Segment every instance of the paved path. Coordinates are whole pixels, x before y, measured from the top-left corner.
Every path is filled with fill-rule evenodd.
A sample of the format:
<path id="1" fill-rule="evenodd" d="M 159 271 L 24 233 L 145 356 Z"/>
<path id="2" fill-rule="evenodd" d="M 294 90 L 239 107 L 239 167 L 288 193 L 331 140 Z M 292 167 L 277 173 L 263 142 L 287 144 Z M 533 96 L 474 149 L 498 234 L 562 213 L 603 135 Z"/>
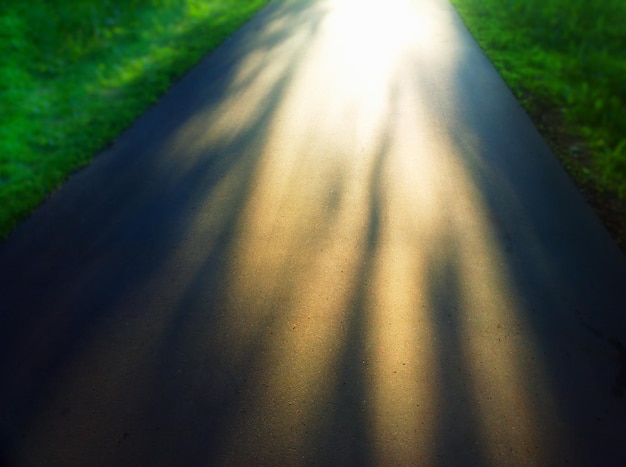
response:
<path id="1" fill-rule="evenodd" d="M 446 0 L 276 0 L 223 46 L 207 58 L 85 170 L 78 173 L 0 247 L 0 465 L 118 466 L 295 465 L 624 465 L 626 461 L 626 263 Z"/>

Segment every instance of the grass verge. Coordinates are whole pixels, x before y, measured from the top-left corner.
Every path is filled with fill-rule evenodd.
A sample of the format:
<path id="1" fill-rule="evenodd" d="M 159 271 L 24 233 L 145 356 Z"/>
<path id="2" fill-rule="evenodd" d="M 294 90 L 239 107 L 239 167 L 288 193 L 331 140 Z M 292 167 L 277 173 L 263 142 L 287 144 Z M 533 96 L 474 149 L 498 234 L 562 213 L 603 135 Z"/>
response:
<path id="1" fill-rule="evenodd" d="M 127 127 L 179 77 L 211 49 L 231 34 L 265 4 L 268 0 L 69 0 L 65 2 L 4 0 L 0 6 L 0 239 L 4 237 L 73 171 L 89 163 L 93 155 Z"/>
<path id="2" fill-rule="evenodd" d="M 621 247 L 626 253 L 626 91 L 624 49 L 626 42 L 626 3 L 621 0 L 606 0 L 595 2 L 583 0 L 451 0 L 471 32 L 544 135 Z"/>

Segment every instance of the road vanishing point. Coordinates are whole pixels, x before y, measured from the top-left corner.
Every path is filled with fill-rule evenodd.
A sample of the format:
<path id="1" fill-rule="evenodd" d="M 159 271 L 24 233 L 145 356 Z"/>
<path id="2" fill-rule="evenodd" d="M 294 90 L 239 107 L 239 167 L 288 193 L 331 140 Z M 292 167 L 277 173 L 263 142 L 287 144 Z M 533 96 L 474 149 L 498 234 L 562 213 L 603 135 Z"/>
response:
<path id="1" fill-rule="evenodd" d="M 74 175 L 0 246 L 0 465 L 16 466 L 205 466 L 221 465 L 626 466 L 626 261 L 447 0 L 272 0 L 250 22 L 203 60 L 87 167 Z"/>

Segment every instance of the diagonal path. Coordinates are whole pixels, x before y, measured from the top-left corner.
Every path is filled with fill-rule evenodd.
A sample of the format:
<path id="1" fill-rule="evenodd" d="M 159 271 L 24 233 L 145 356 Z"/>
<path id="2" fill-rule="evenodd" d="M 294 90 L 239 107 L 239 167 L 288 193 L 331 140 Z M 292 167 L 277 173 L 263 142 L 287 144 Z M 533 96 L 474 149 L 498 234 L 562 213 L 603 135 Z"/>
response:
<path id="1" fill-rule="evenodd" d="M 324 465 L 623 465 L 626 461 L 626 263 L 446 0 L 275 0 L 230 40 L 205 59 L 86 169 L 77 174 L 0 247 L 0 465 Z"/>

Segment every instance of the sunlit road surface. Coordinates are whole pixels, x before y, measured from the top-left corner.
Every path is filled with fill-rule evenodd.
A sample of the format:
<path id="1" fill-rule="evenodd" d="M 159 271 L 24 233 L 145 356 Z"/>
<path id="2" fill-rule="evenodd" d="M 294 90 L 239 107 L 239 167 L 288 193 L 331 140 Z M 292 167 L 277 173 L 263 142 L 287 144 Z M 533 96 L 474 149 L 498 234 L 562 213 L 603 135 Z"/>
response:
<path id="1" fill-rule="evenodd" d="M 625 465 L 626 459 L 626 269 L 624 259 L 574 189 L 551 153 L 446 0 L 274 1 L 235 36 L 205 60 L 85 170 L 77 174 L 0 247 L 0 464 L 17 466 L 402 465 Z"/>

